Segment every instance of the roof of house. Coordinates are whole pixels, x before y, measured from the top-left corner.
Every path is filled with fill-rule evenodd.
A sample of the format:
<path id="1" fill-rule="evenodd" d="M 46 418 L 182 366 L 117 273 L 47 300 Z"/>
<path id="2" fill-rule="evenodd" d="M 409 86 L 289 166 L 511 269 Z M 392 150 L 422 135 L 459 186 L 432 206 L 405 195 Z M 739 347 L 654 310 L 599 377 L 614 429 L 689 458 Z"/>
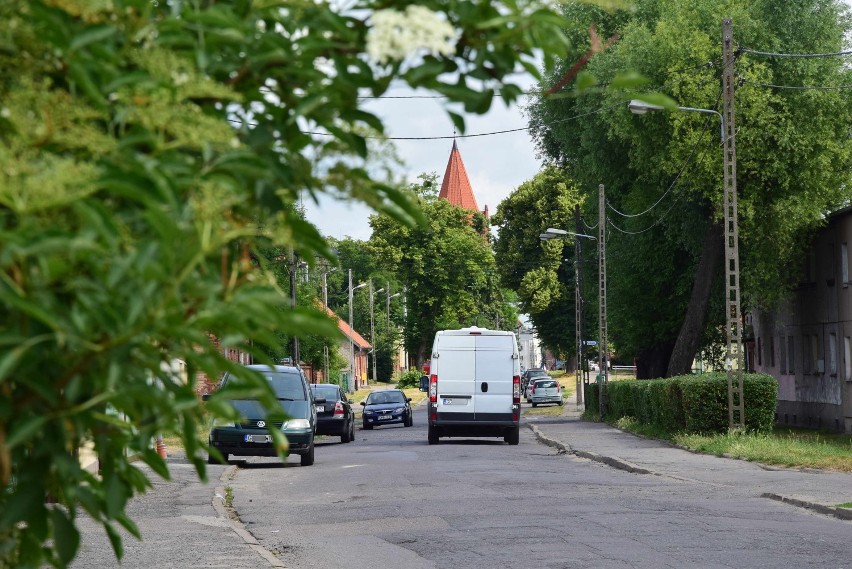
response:
<path id="1" fill-rule="evenodd" d="M 364 339 L 360 334 L 349 326 L 347 322 L 343 321 L 336 313 L 326 306 L 325 310 L 328 315 L 337 321 L 338 327 L 348 339 L 352 340 L 356 347 L 360 349 L 368 349 L 372 348 L 371 344 Z"/>
<path id="2" fill-rule="evenodd" d="M 470 210 L 479 211 L 465 167 L 459 151 L 456 142 L 454 141 L 442 183 L 441 189 L 439 193 L 439 198 L 443 198 L 447 200 L 452 204 Z"/>

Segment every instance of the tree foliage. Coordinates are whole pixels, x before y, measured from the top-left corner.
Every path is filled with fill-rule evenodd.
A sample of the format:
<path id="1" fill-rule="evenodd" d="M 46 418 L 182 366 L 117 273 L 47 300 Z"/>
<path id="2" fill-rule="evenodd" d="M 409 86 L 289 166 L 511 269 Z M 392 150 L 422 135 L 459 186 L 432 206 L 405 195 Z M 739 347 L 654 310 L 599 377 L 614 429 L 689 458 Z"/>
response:
<path id="1" fill-rule="evenodd" d="M 488 226 L 483 215 L 454 206 L 446 200 L 434 198 L 437 175 L 422 175 L 420 183 L 412 185 L 411 195 L 420 196 L 422 209 L 428 221 L 426 226 L 403 227 L 384 216 L 371 216 L 373 232 L 370 243 L 380 265 L 394 272 L 398 281 L 406 288 L 406 316 L 404 336 L 406 348 L 415 357 L 418 369 L 427 358 L 436 331 L 471 326 L 513 328 L 517 317 L 499 286 L 494 257 L 488 237 L 475 228 Z"/>
<path id="2" fill-rule="evenodd" d="M 695 112 L 664 112 L 638 116 L 627 112 L 629 95 L 610 89 L 581 91 L 576 97 L 541 97 L 528 108 L 537 145 L 549 161 L 571 167 L 584 194 L 594 195 L 598 184 L 605 183 L 607 200 L 610 334 L 621 348 L 646 360 L 662 361 L 655 369 L 666 372 L 666 363 L 678 336 L 696 278 L 721 279 L 722 262 L 714 274 L 697 276 L 696 267 L 702 255 L 721 255 L 721 239 L 708 250 L 704 239 L 722 219 L 722 154 L 719 147 L 719 117 Z M 736 62 L 736 135 L 743 306 L 775 303 L 799 276 L 801 254 L 812 231 L 823 223 L 826 212 L 848 202 L 851 143 L 848 127 L 852 114 L 849 92 L 841 89 L 781 89 L 757 85 L 822 86 L 849 85 L 852 78 L 841 57 L 781 58 L 741 52 Z M 576 47 L 545 84 L 552 84 L 585 48 L 579 41 L 593 20 L 602 38 L 618 33 L 621 39 L 589 60 L 588 71 L 604 85 L 626 69 L 636 70 L 649 80 L 645 88 L 672 96 L 681 106 L 720 110 L 721 18 L 732 17 L 736 45 L 769 52 L 830 53 L 848 47 L 844 35 L 850 21 L 844 3 L 831 0 L 811 0 L 803 2 L 739 1 L 721 3 L 703 0 L 686 4 L 670 0 L 637 0 L 633 10 L 609 14 L 591 6 L 569 5 L 564 14 L 573 23 L 566 33 Z M 709 328 L 722 321 L 720 281 L 710 288 Z M 596 200 L 586 200 L 585 216 L 596 219 Z"/>
<path id="3" fill-rule="evenodd" d="M 558 17 L 535 2 L 422 2 L 456 30 L 446 51 L 412 48 L 381 63 L 365 55 L 373 31 L 375 10 L 402 8 L 403 3 L 255 2 L 153 2 L 149 0 L 7 0 L 0 7 L 0 355 L 0 566 L 67 566 L 80 545 L 75 520 L 81 508 L 104 527 L 119 558 L 122 550 L 118 524 L 137 537 L 139 532 L 124 510 L 128 500 L 150 484 L 127 456 L 138 456 L 160 476 L 169 477 L 166 464 L 151 447 L 157 433 L 179 434 L 200 476 L 206 476 L 196 432 L 204 414 L 192 386 L 197 371 L 215 377 L 228 370 L 242 376 L 238 395 L 260 397 L 271 411 L 278 406 L 264 380 L 227 361 L 210 338 L 214 334 L 224 347 L 239 347 L 265 362 L 264 349 L 279 346 L 278 332 L 334 336 L 337 327 L 312 307 L 293 309 L 261 251 L 291 247 L 304 259 L 333 256 L 320 234 L 297 214 L 296 199 L 325 191 L 365 202 L 389 218 L 408 223 L 424 219 L 409 194 L 373 181 L 362 162 L 368 153 L 362 129 L 384 130 L 380 120 L 360 107 L 359 95 L 382 95 L 394 81 L 437 91 L 469 112 L 487 111 L 495 92 L 511 103 L 522 90 L 506 77 L 521 64 L 534 71 L 534 49 L 543 49 L 546 61 L 565 47 Z M 100 475 L 82 469 L 75 452 L 90 444 L 99 459 Z M 207 401 L 207 411 L 217 416 L 236 418 L 222 391 Z M 287 441 L 275 429 L 270 431 L 283 455 Z M 186 379 L 175 371 L 185 365 Z"/>
<path id="4" fill-rule="evenodd" d="M 518 291 L 519 307 L 522 313 L 528 314 L 543 344 L 563 358 L 576 352 L 575 333 L 575 257 L 574 238 L 541 241 L 539 236 L 549 227 L 575 232 L 574 209 L 581 199 L 579 190 L 568 172 L 549 165 L 533 178 L 523 183 L 501 202 L 491 220 L 498 229 L 498 238 L 495 245 L 496 265 L 504 287 Z M 594 257 L 584 256 L 580 261 L 587 282 L 595 279 L 596 269 L 588 264 L 588 259 L 594 264 Z M 594 241 L 581 244 L 589 250 L 594 251 Z M 593 299 L 584 294 L 587 306 L 593 306 Z"/>

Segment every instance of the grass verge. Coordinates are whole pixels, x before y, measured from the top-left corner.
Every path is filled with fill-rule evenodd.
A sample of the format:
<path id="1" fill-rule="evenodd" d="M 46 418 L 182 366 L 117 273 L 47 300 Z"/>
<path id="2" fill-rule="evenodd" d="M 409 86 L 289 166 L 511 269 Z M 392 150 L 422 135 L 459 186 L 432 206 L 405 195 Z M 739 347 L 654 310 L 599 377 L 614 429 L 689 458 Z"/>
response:
<path id="1" fill-rule="evenodd" d="M 810 468 L 848 472 L 852 472 L 852 436 L 840 434 L 784 428 L 775 428 L 772 433 L 764 434 L 736 431 L 720 434 L 711 435 L 672 433 L 637 423 L 634 419 L 627 417 L 617 421 L 615 425 L 624 430 L 648 437 L 667 440 L 696 452 L 725 456 L 777 466 L 801 468 Z"/>

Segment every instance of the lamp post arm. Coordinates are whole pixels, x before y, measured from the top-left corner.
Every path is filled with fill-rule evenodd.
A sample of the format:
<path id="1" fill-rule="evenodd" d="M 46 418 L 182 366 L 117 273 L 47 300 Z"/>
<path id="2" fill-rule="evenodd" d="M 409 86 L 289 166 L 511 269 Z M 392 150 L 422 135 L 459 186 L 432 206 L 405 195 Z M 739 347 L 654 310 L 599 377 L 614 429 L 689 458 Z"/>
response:
<path id="1" fill-rule="evenodd" d="M 717 111 L 710 109 L 706 109 L 687 107 L 678 107 L 679 110 L 704 113 L 707 114 L 713 114 L 719 117 L 721 122 L 720 139 L 724 143 L 725 124 L 725 120 L 723 115 Z"/>

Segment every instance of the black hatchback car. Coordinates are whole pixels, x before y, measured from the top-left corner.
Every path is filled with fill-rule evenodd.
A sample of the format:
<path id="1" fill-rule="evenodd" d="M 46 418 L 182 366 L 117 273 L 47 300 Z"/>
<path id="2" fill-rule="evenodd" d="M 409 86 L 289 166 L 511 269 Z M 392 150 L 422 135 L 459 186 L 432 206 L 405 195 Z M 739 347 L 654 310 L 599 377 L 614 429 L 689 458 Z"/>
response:
<path id="1" fill-rule="evenodd" d="M 311 466 L 314 462 L 314 440 L 317 424 L 317 416 L 315 405 L 324 404 L 324 400 L 314 398 L 302 371 L 299 367 L 285 366 L 248 365 L 248 368 L 262 373 L 269 382 L 288 418 L 285 422 L 273 422 L 272 426 L 281 430 L 288 440 L 290 453 L 300 455 L 301 466 Z M 265 408 L 255 399 L 236 399 L 228 401 L 240 414 L 242 418 L 239 423 L 214 423 L 209 434 L 209 445 L 220 452 L 226 462 L 230 456 L 260 456 L 269 457 L 277 455 L 267 421 Z M 222 381 L 222 387 L 232 380 L 228 373 Z M 219 462 L 215 456 L 210 455 L 207 462 L 214 464 Z"/>
<path id="2" fill-rule="evenodd" d="M 397 423 L 401 423 L 406 427 L 413 426 L 413 414 L 410 404 L 411 398 L 406 397 L 404 391 L 397 389 L 384 390 L 376 391 L 369 394 L 366 400 L 361 402 L 364 407 L 362 416 L 364 429 L 369 430 L 378 425 Z"/>
<path id="3" fill-rule="evenodd" d="M 316 435 L 323 435 L 340 436 L 342 443 L 352 442 L 354 438 L 354 428 L 355 416 L 351 405 L 353 401 L 347 398 L 340 386 L 333 384 L 311 384 L 310 387 L 315 399 L 324 399 L 324 403 L 316 403 L 317 421 Z"/>

